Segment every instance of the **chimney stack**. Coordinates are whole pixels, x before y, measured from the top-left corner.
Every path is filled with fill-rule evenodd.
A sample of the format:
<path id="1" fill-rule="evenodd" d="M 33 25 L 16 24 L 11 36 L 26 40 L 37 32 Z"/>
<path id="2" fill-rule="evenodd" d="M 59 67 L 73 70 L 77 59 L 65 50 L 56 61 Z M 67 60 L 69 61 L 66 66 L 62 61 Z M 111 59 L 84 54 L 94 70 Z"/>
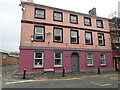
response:
<path id="1" fill-rule="evenodd" d="M 96 8 L 92 8 L 89 12 L 89 16 L 90 15 L 96 16 Z"/>
<path id="2" fill-rule="evenodd" d="M 32 2 L 33 4 L 33 0 L 27 0 L 28 2 Z"/>

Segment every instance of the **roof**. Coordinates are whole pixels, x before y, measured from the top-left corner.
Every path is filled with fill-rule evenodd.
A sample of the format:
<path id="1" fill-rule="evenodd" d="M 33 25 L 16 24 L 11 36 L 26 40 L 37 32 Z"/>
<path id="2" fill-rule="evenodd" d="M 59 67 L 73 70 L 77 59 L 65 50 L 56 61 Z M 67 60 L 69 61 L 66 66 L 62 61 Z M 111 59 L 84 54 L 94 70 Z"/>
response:
<path id="1" fill-rule="evenodd" d="M 40 4 L 38 4 L 31 2 L 25 1 L 21 1 L 21 4 L 25 4 L 35 6 L 47 8 L 56 9 L 54 10 L 59 10 L 67 12 L 74 13 L 82 15 L 87 16 L 98 18 L 105 19 L 105 20 L 109 20 L 109 18 L 106 18 L 92 15 L 82 13 L 69 10 L 67 10 L 59 8 L 48 6 Z"/>
<path id="2" fill-rule="evenodd" d="M 0 49 L 0 52 L 3 53 L 9 54 L 9 52 L 4 50 Z"/>
<path id="3" fill-rule="evenodd" d="M 9 56 L 18 58 L 20 56 L 16 55 L 12 55 L 7 51 L 0 49 L 0 53 L 8 54 Z"/>

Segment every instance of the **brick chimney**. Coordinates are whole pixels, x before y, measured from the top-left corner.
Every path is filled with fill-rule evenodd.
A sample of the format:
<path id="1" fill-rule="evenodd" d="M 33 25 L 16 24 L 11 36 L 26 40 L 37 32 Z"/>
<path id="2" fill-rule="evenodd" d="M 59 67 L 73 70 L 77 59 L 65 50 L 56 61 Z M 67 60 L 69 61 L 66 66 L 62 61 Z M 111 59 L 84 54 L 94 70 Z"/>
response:
<path id="1" fill-rule="evenodd" d="M 92 8 L 89 12 L 89 15 L 93 15 L 96 16 L 96 8 Z"/>
<path id="2" fill-rule="evenodd" d="M 33 0 L 27 0 L 28 2 L 32 2 L 33 4 Z"/>

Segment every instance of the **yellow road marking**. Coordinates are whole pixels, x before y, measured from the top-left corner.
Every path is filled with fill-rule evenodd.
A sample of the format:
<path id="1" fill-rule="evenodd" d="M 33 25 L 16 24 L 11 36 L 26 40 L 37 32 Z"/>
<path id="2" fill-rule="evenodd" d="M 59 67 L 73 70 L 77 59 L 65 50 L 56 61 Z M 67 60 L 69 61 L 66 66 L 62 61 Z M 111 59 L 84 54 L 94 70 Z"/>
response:
<path id="1" fill-rule="evenodd" d="M 104 86 L 113 85 L 111 83 L 107 84 L 99 84 L 95 82 L 89 82 L 100 86 Z"/>
<path id="2" fill-rule="evenodd" d="M 29 82 L 42 81 L 48 81 L 61 80 L 75 80 L 76 79 L 83 80 L 85 79 L 77 78 L 68 78 L 66 79 L 48 79 L 36 80 L 23 80 L 25 81 L 21 80 L 23 81 L 10 82 L 6 83 L 7 84 L 11 84 L 22 83 Z"/>

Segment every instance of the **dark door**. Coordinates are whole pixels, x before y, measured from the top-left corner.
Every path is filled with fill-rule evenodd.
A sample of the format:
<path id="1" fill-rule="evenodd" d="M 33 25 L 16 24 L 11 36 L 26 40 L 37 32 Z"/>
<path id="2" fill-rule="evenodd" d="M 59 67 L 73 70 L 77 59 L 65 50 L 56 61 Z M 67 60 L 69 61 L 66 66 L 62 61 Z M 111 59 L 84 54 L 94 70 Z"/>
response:
<path id="1" fill-rule="evenodd" d="M 72 71 L 74 72 L 78 72 L 79 70 L 79 55 L 75 53 L 74 55 L 73 53 L 71 57 L 72 61 Z"/>

